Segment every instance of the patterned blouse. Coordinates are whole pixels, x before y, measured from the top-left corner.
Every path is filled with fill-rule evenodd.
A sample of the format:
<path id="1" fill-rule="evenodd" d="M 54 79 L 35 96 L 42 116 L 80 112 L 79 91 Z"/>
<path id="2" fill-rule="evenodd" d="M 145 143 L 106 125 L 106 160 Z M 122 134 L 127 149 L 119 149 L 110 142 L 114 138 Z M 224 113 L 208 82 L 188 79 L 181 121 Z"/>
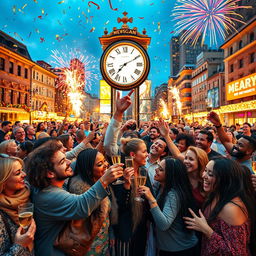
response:
<path id="1" fill-rule="evenodd" d="M 208 225 L 214 230 L 212 236 L 208 239 L 203 235 L 202 239 L 202 243 L 201 256 L 210 256 L 208 255 L 215 256 L 251 256 L 248 246 L 250 238 L 250 225 L 248 220 L 243 224 L 238 226 L 234 226 L 227 223 L 223 220 L 218 217 Z"/>
<path id="2" fill-rule="evenodd" d="M 30 252 L 29 251 L 29 250 L 17 244 L 13 244 L 12 241 L 11 241 L 4 222 L 1 213 L 0 215 L 0 255 L 3 256 L 30 256 L 34 254 Z M 14 223 L 7 214 L 2 211 L 9 225 L 11 231 L 12 239 L 13 241 L 18 228 L 17 224 Z"/>

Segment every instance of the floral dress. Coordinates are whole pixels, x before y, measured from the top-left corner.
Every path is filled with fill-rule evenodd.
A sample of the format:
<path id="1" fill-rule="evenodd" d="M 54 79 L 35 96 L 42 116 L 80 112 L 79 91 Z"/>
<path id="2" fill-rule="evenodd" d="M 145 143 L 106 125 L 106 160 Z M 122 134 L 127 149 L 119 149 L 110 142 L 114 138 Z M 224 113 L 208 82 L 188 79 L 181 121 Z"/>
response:
<path id="1" fill-rule="evenodd" d="M 86 256 L 109 256 L 109 231 L 110 221 L 109 214 L 108 216 L 103 223 L 103 224 L 99 232 L 96 236 L 89 250 L 86 254 Z M 108 200 L 109 210 L 110 213 L 110 200 Z"/>

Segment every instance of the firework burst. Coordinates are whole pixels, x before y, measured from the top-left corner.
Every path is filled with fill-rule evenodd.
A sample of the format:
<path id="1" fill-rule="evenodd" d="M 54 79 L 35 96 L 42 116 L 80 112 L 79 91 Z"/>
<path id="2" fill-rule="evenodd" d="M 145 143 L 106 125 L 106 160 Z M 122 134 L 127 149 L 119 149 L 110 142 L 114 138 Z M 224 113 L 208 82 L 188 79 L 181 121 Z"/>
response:
<path id="1" fill-rule="evenodd" d="M 217 45 L 217 34 L 224 39 L 233 31 L 236 31 L 235 22 L 246 23 L 241 19 L 243 18 L 240 14 L 236 13 L 237 9 L 247 8 L 251 8 L 251 6 L 239 6 L 238 3 L 242 0 L 177 0 L 177 4 L 174 8 L 173 14 L 174 18 L 177 22 L 175 26 L 177 33 L 182 33 L 181 39 L 183 43 L 188 43 L 189 41 L 192 45 L 196 45 L 201 38 L 201 45 L 203 45 L 205 40 L 206 36 L 209 35 L 210 43 L 212 45 Z"/>
<path id="2" fill-rule="evenodd" d="M 84 90 L 87 91 L 91 89 L 93 83 L 95 83 L 98 79 L 96 64 L 96 59 L 92 56 L 87 54 L 86 51 L 84 53 L 82 52 L 78 49 L 70 49 L 66 46 L 66 50 L 61 52 L 57 50 L 53 50 L 51 56 L 54 60 L 50 62 L 55 65 L 59 68 L 66 68 L 73 69 L 73 70 L 78 67 L 74 64 L 72 68 L 72 60 L 76 60 L 76 64 L 78 62 L 82 64 L 79 68 L 81 68 L 82 65 L 84 76 Z M 65 82 L 64 84 L 62 80 L 58 85 L 58 87 L 63 87 L 64 91 L 66 89 L 65 86 Z"/>

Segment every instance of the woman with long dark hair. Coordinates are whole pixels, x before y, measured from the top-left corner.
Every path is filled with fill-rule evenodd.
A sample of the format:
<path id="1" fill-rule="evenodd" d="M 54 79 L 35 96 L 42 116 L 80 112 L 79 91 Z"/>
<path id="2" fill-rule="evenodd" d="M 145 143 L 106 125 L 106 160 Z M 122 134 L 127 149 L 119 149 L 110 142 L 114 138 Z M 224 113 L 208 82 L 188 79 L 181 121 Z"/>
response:
<path id="1" fill-rule="evenodd" d="M 236 162 L 229 159 L 222 158 L 209 161 L 203 174 L 203 186 L 205 191 L 209 193 L 204 209 L 204 214 L 199 210 L 199 217 L 190 209 L 193 218 L 184 217 L 188 228 L 199 231 L 203 233 L 201 256 L 215 255 L 217 256 L 238 255 L 245 256 L 256 255 L 256 211 L 255 207 L 256 203 L 252 191 L 252 187 L 249 191 L 245 185 L 249 183 L 249 176 L 243 173 L 244 169 Z"/>
<path id="2" fill-rule="evenodd" d="M 159 250 L 159 256 L 170 256 L 174 255 L 181 256 L 196 256 L 196 247 L 198 240 L 195 233 L 185 228 L 185 224 L 182 217 L 189 214 L 188 208 L 195 209 L 195 203 L 192 194 L 191 187 L 186 168 L 182 161 L 174 158 L 166 158 L 160 162 L 159 166 L 156 170 L 156 173 L 154 179 L 160 183 L 160 187 L 157 193 L 156 200 L 147 186 L 141 186 L 139 189 L 140 194 L 145 196 L 150 205 L 150 211 L 153 217 L 156 228 L 157 247 Z"/>
<path id="3" fill-rule="evenodd" d="M 68 188 L 69 192 L 76 194 L 81 194 L 88 190 L 92 186 L 98 181 L 107 169 L 109 165 L 105 158 L 97 149 L 93 149 L 89 148 L 80 152 L 77 158 L 74 175 L 68 183 Z M 78 222 L 84 222 L 84 225 L 89 238 L 87 244 L 83 245 L 88 248 L 86 255 L 100 255 L 109 255 L 109 237 L 110 215 L 111 204 L 110 199 L 106 197 L 87 219 L 83 220 L 78 220 Z M 114 210 L 116 209 L 114 200 L 112 200 L 112 213 L 117 211 Z M 113 213 L 113 221 L 117 221 L 116 219 L 117 215 Z"/>

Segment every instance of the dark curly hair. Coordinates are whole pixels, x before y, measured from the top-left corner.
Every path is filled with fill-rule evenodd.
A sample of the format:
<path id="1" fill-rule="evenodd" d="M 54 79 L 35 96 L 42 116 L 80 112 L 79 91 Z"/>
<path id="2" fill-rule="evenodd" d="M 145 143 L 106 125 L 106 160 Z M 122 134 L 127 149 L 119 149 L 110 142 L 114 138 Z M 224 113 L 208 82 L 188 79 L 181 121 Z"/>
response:
<path id="1" fill-rule="evenodd" d="M 42 189 L 48 187 L 50 184 L 50 180 L 47 176 L 47 173 L 49 170 L 52 171 L 54 170 L 54 163 L 53 165 L 52 159 L 53 155 L 62 148 L 62 144 L 57 140 L 51 140 L 47 142 L 46 142 L 42 145 L 31 152 L 28 158 L 26 169 L 27 167 L 28 180 L 31 185 L 37 188 Z"/>

